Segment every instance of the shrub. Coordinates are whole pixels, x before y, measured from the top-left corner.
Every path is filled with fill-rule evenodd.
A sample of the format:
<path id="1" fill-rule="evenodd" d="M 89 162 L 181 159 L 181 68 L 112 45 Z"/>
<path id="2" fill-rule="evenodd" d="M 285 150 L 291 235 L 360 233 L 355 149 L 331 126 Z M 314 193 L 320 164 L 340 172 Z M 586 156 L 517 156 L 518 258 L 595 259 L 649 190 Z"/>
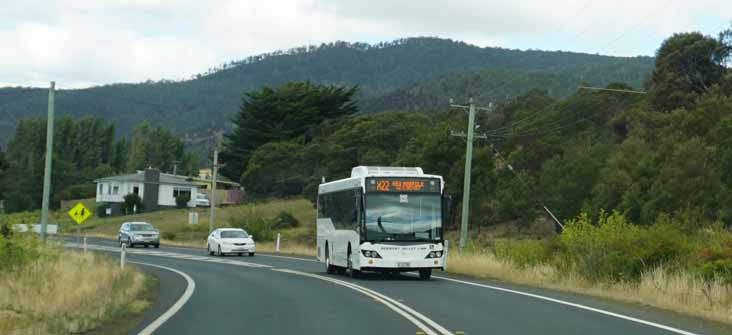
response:
<path id="1" fill-rule="evenodd" d="M 40 241 L 36 238 L 34 233 L 17 233 L 8 238 L 0 234 L 0 271 L 10 271 L 15 270 L 27 263 L 42 257 L 51 255 L 56 253 L 49 252 L 48 248 L 44 248 Z"/>
<path id="2" fill-rule="evenodd" d="M 542 264 L 548 263 L 552 255 L 552 246 L 550 241 L 532 240 L 508 241 L 501 240 L 495 242 L 495 254 L 500 259 L 507 260 L 511 262 L 519 268 L 525 268 Z"/>
<path id="3" fill-rule="evenodd" d="M 559 238 L 559 268 L 564 271 L 573 269 L 590 281 L 608 280 L 613 281 L 621 281 L 625 280 L 636 281 L 640 279 L 642 273 L 656 268 L 663 264 L 669 264 L 676 261 L 682 256 L 688 253 L 689 244 L 682 230 L 670 224 L 661 223 L 648 227 L 637 226 L 629 223 L 622 214 L 615 212 L 609 215 L 601 212 L 597 225 L 593 225 L 585 213 L 575 220 L 568 222 L 563 233 Z"/>
<path id="4" fill-rule="evenodd" d="M 131 193 L 124 196 L 124 206 L 123 210 L 124 210 L 126 214 L 131 214 L 137 212 L 141 212 L 143 208 L 143 203 L 141 198 L 137 194 Z"/>
<path id="5" fill-rule="evenodd" d="M 299 222 L 290 212 L 286 211 L 280 211 L 274 219 L 274 228 L 276 229 L 293 228 L 299 226 Z"/>
<path id="6" fill-rule="evenodd" d="M 276 234 L 274 230 L 275 222 L 273 219 L 265 218 L 259 215 L 255 209 L 249 209 L 251 210 L 241 211 L 239 215 L 229 219 L 229 225 L 232 227 L 241 228 L 247 231 L 250 235 L 254 235 L 256 240 L 261 241 L 271 241 L 275 239 Z"/>
<path id="7" fill-rule="evenodd" d="M 705 280 L 720 280 L 728 284 L 732 285 L 732 234 L 722 229 L 714 229 L 712 230 L 700 232 L 694 250 L 690 256 L 689 262 Z"/>
<path id="8" fill-rule="evenodd" d="M 190 194 L 188 194 L 182 193 L 184 194 L 179 194 L 179 195 L 175 197 L 176 204 L 177 208 L 184 208 L 188 206 L 188 202 L 190 201 Z"/>
<path id="9" fill-rule="evenodd" d="M 164 239 L 171 240 L 175 240 L 176 236 L 176 234 L 172 232 L 163 232 L 161 235 L 162 238 Z"/>

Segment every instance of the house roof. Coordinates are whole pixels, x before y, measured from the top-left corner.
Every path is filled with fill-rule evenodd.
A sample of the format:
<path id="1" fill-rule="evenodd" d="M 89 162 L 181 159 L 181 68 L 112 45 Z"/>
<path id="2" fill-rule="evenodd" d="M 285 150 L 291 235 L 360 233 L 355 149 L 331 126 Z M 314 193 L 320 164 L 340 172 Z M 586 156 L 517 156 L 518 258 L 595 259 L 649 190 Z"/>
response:
<path id="1" fill-rule="evenodd" d="M 159 184 L 167 184 L 172 185 L 187 186 L 191 187 L 198 186 L 195 184 L 190 182 L 190 177 L 174 175 L 169 174 L 161 173 L 159 178 L 159 182 L 153 182 Z M 137 172 L 139 173 L 120 175 L 100 178 L 95 180 L 96 183 L 103 182 L 108 182 L 112 181 L 121 182 L 134 182 L 145 183 L 144 176 L 144 172 Z"/>

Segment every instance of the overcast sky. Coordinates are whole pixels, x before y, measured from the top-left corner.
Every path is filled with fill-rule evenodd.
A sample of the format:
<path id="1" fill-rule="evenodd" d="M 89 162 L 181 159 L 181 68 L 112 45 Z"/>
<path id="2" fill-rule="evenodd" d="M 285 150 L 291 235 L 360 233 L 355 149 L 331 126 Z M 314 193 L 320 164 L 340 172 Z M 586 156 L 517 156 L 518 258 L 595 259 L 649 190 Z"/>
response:
<path id="1" fill-rule="evenodd" d="M 525 49 L 562 50 L 628 56 L 653 54 L 663 39 L 676 32 L 697 30 L 713 36 L 731 24 L 732 0 L 566 0 L 562 1 L 422 0 L 219 0 L 0 0 L 0 86 L 47 86 L 48 81 L 55 80 L 60 88 L 76 88 L 109 83 L 167 79 L 185 79 L 219 64 L 278 49 L 341 40 L 373 43 L 415 36 L 435 36 L 462 40 L 475 45 Z"/>

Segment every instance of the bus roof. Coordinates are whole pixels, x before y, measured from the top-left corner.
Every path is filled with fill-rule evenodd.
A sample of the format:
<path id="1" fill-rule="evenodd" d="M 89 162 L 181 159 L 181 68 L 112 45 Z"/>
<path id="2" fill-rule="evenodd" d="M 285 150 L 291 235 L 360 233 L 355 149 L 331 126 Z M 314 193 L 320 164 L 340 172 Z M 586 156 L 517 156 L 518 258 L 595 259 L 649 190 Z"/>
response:
<path id="1" fill-rule="evenodd" d="M 352 169 L 351 173 L 351 177 L 320 184 L 318 188 L 318 194 L 327 193 L 342 190 L 360 187 L 364 187 L 366 177 L 410 177 L 433 178 L 440 179 L 442 185 L 443 180 L 441 176 L 435 175 L 424 174 L 420 167 L 391 167 L 369 166 L 357 166 Z"/>

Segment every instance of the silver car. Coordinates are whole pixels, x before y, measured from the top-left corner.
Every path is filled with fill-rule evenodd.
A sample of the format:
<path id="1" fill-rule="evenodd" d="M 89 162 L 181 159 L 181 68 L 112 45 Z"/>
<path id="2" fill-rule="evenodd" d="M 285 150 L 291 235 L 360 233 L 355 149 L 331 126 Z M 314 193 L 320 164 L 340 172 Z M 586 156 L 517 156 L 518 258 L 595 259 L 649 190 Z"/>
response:
<path id="1" fill-rule="evenodd" d="M 158 229 L 154 228 L 151 224 L 144 222 L 125 222 L 120 228 L 118 235 L 118 240 L 121 247 L 124 243 L 127 247 L 131 248 L 137 245 L 143 245 L 147 247 L 151 245 L 159 249 L 160 241 L 160 234 Z"/>

